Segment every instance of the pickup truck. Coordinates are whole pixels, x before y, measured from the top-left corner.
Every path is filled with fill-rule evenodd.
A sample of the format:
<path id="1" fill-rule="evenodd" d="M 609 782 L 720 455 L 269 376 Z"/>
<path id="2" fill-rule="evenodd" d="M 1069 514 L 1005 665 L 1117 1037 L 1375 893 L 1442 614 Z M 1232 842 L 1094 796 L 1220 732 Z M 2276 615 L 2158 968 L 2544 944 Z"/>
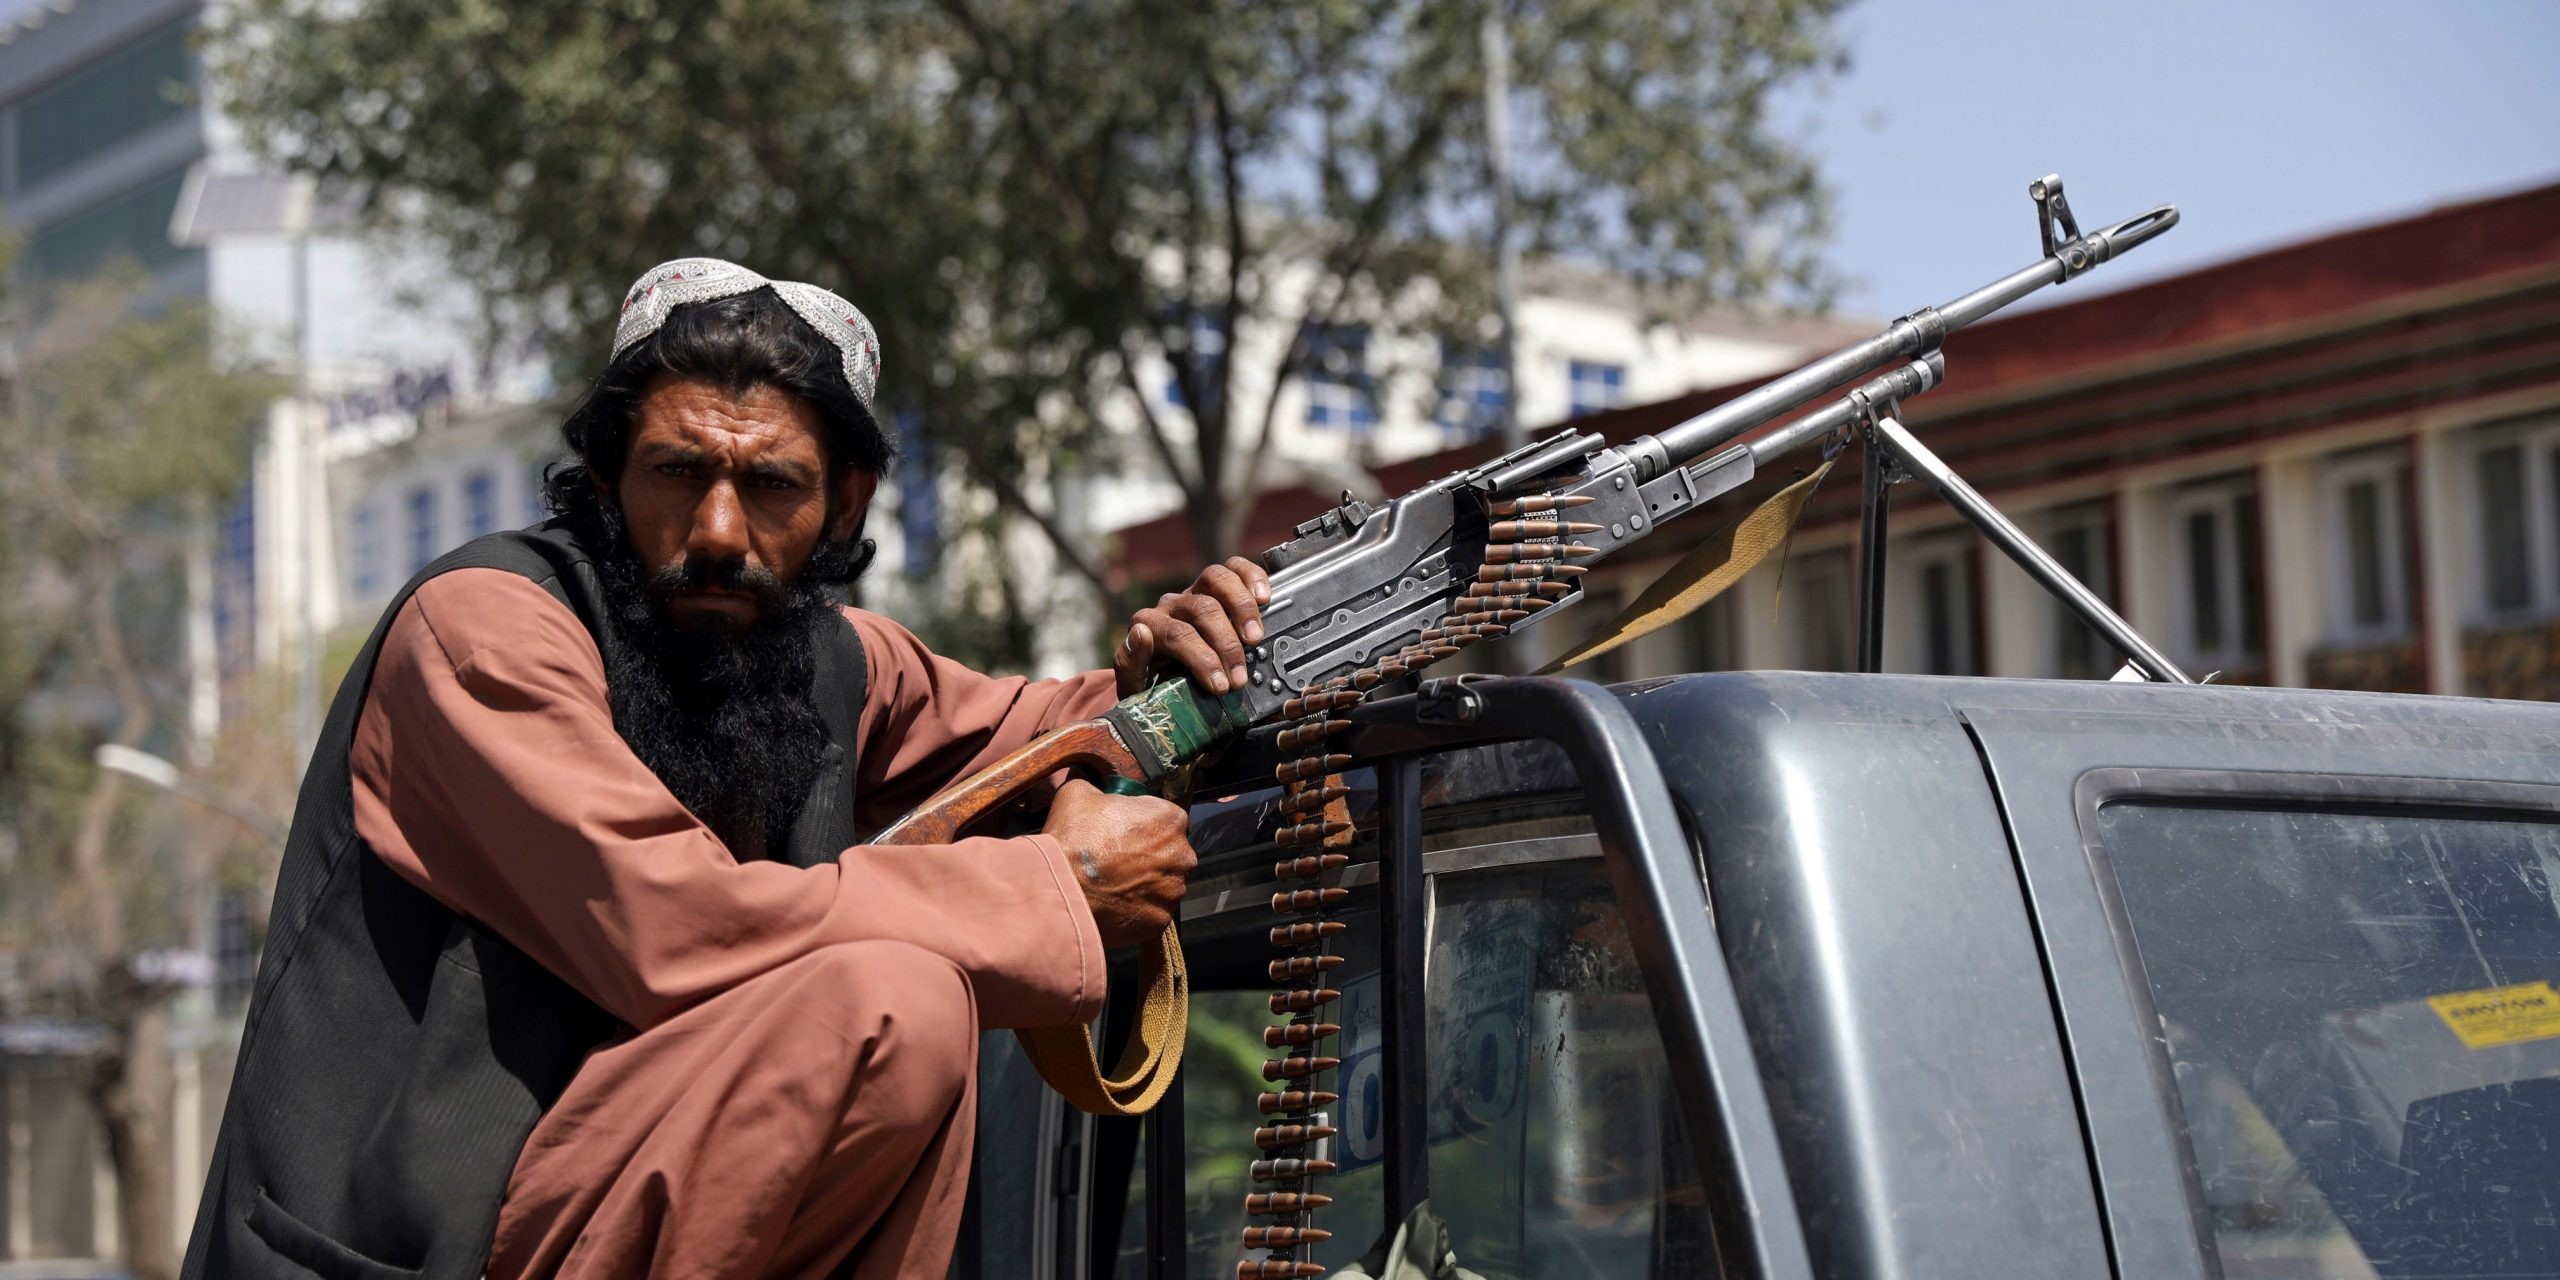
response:
<path id="1" fill-rule="evenodd" d="M 1334 1127 L 1316 1262 L 1339 1268 L 1423 1207 L 1446 1225 L 1458 1266 L 1484 1277 L 2511 1277 L 2560 1273 L 2560 705 L 2258 688 L 1763 672 L 1687 676 L 1613 687 L 1543 678 L 1454 677 L 1353 709 L 1351 784 L 1361 842 L 1349 867 Z M 1262 1045 L 1273 792 L 1250 789 L 1271 763 L 1249 739 L 1195 793 L 1194 840 L 1203 860 L 1182 915 L 1194 992 L 1186 1068 L 1176 1092 L 1145 1120 L 1098 1120 L 1066 1109 L 1003 1037 L 989 1037 L 980 1083 L 979 1159 L 954 1276 L 1149 1280 L 1235 1276 Z"/>

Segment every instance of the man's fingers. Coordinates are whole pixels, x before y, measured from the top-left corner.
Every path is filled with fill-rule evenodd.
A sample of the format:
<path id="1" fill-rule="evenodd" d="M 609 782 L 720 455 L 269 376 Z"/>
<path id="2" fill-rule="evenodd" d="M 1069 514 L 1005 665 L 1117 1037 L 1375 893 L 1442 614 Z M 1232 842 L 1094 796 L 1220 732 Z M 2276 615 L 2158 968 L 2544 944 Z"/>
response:
<path id="1" fill-rule="evenodd" d="M 1187 623 L 1205 640 L 1216 655 L 1217 666 L 1228 686 L 1241 686 L 1247 679 L 1245 646 L 1227 609 L 1213 597 L 1198 593 L 1167 597 L 1165 605 L 1179 620 Z M 1221 687 L 1216 690 L 1223 693 L 1227 688 Z"/>
<path id="2" fill-rule="evenodd" d="M 1137 692 L 1144 687 L 1146 675 L 1155 658 L 1155 642 L 1153 630 L 1141 620 L 1132 624 L 1115 654 L 1113 663 L 1121 692 L 1125 695 Z"/>
<path id="3" fill-rule="evenodd" d="M 1195 590 L 1216 599 L 1245 644 L 1259 644 L 1263 637 L 1259 600 L 1248 580 L 1235 570 L 1231 561 L 1228 565 L 1211 566 L 1203 571 L 1195 585 Z"/>
<path id="4" fill-rule="evenodd" d="M 1224 567 L 1237 575 L 1247 588 L 1257 606 L 1268 604 L 1271 598 L 1268 573 L 1261 564 L 1249 557 L 1235 555 L 1224 562 Z"/>
<path id="5" fill-rule="evenodd" d="M 1214 693 L 1224 695 L 1232 686 L 1226 671 L 1229 665 L 1192 624 L 1161 609 L 1148 609 L 1140 612 L 1156 636 L 1155 650 L 1160 660 L 1169 661 L 1187 672 Z"/>

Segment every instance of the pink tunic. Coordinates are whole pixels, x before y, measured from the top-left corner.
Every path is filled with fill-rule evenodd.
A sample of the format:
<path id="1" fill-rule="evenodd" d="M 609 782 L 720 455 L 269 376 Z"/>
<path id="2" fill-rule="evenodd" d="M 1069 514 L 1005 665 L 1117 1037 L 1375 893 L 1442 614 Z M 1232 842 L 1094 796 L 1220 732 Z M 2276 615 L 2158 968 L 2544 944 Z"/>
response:
<path id="1" fill-rule="evenodd" d="M 918 1138 L 937 1152 L 929 1170 L 903 1157 L 867 1178 L 857 1149 L 808 1157 L 855 1162 L 823 1214 L 803 1202 L 814 1170 L 778 1184 L 700 1175 L 715 1159 L 699 1143 L 679 1144 L 636 1211 L 579 1190 L 631 1179 L 630 1161 L 673 1126 L 717 1132 L 726 1151 L 780 1156 L 803 1128 L 840 1135 L 880 1125 L 847 1100 L 843 1078 L 747 1109 L 744 1133 L 734 1102 L 698 1077 L 719 1070 L 703 1019 L 808 1033 L 771 1013 L 776 991 L 809 992 L 811 972 L 845 973 L 856 956 L 903 974 L 946 967 L 964 987 L 978 1028 L 1010 1028 L 1090 1021 L 1105 995 L 1102 947 L 1071 861 L 1051 837 L 974 838 L 943 846 L 856 846 L 814 868 L 738 858 L 658 781 L 613 728 L 600 655 L 579 619 L 530 580 L 500 570 L 462 569 L 432 579 L 400 610 L 385 639 L 352 747 L 356 829 L 381 859 L 442 904 L 493 929 L 635 1030 L 635 1036 L 597 1054 L 535 1136 L 511 1186 L 491 1275 L 556 1270 L 570 1256 L 598 1275 L 629 1264 L 661 1274 L 757 1275 L 803 1269 L 786 1244 L 853 1230 L 841 1249 L 907 1251 L 884 1275 L 931 1272 L 932 1237 L 957 1229 L 913 1183 L 946 1184 L 967 1163 L 965 1122 L 953 1155 L 948 1132 Z M 857 821 L 867 830 L 884 826 L 938 790 L 1053 728 L 1097 714 L 1116 697 L 1110 671 L 1042 682 L 984 676 L 931 653 L 910 632 L 875 614 L 845 608 L 869 663 L 859 729 Z M 857 1046 L 853 1059 L 815 1054 L 810 1070 L 842 1076 L 885 1054 L 899 1010 L 876 990 L 840 1009 L 800 1011 Z M 562 1149 L 569 1110 L 621 1121 L 619 1137 L 582 1133 Z M 636 1099 L 653 1077 L 687 1084 L 642 1106 Z M 945 1074 L 966 1067 L 911 1048 L 903 1057 Z M 927 1201 L 901 1228 L 886 1205 Z M 526 1185 L 538 1149 L 547 1153 L 543 1189 Z M 858 1240 L 894 1229 L 924 1241 Z"/>

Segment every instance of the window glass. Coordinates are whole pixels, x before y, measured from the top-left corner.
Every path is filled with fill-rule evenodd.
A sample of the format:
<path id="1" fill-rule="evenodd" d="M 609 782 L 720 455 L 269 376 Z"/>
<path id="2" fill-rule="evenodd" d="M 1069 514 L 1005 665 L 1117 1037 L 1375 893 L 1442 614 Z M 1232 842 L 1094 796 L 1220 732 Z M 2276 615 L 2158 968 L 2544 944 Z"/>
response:
<path id="1" fill-rule="evenodd" d="M 1618 905 L 1597 858 L 1444 876 L 1437 879 L 1428 984 L 1431 1204 L 1447 1225 L 1459 1265 L 1491 1280 L 1565 1276 L 1702 1277 L 1718 1273 L 1702 1192 L 1651 1008 Z M 1558 834 L 1534 839 L 1559 851 L 1588 837 Z"/>
<path id="2" fill-rule="evenodd" d="M 1576 360 L 1569 362 L 1570 416 L 1579 416 L 1617 407 L 1624 403 L 1625 381 L 1625 366 L 1612 363 Z"/>
<path id="3" fill-rule="evenodd" d="M 464 500 L 466 524 L 465 537 L 478 537 L 498 529 L 495 473 L 484 469 L 472 473 L 464 479 Z"/>
<path id="4" fill-rule="evenodd" d="M 2107 544 L 2108 512 L 2103 504 L 2091 504 L 2055 513 L 2048 546 L 2058 564 L 2103 600 L 2114 599 Z M 2058 599 L 2050 605 L 2054 611 L 2055 674 L 2068 679 L 2098 678 L 2108 674 L 2116 661 L 2112 649 L 2102 637 Z"/>
<path id="5" fill-rule="evenodd" d="M 19 156 L 13 190 L 24 192 L 129 138 L 188 112 L 174 94 L 195 81 L 193 61 L 186 47 L 192 24 L 182 21 L 151 34 L 28 98 L 15 109 Z"/>
<path id="6" fill-rule="evenodd" d="M 1485 437 L 1499 425 L 1508 402 L 1508 376 L 1500 349 L 1464 346 L 1444 340 L 1441 359 L 1439 420 L 1443 428 L 1443 444 L 1456 445 Z"/>
<path id="7" fill-rule="evenodd" d="M 2224 647 L 2226 631 L 2222 611 L 2222 555 L 2218 512 L 2197 510 L 2186 517 L 2185 532 L 2191 606 L 2191 637 L 2199 652 L 2219 652 Z"/>
<path id="8" fill-rule="evenodd" d="M 382 556 L 380 512 L 370 499 L 359 503 L 350 514 L 350 549 L 352 594 L 360 601 L 370 600 L 382 587 Z"/>
<path id="9" fill-rule="evenodd" d="M 2533 592 L 2526 527 L 2528 517 L 2525 492 L 2528 479 L 2520 446 L 2510 445 L 2482 450 L 2477 456 L 2480 503 L 2481 546 L 2486 604 L 2492 612 L 2515 612 L 2531 607 Z"/>
<path id="10" fill-rule="evenodd" d="M 1377 425 L 1379 417 L 1374 383 L 1366 367 L 1367 330 L 1357 326 L 1338 326 L 1317 335 L 1311 345 L 1308 366 L 1308 425 L 1364 431 Z"/>
<path id="11" fill-rule="evenodd" d="M 185 177 L 182 171 L 164 175 L 85 209 L 32 234 L 27 243 L 26 260 L 30 274 L 43 279 L 64 279 L 101 269 L 120 257 L 129 258 L 150 272 L 162 270 L 197 252 L 173 245 L 167 232 Z"/>
<path id="12" fill-rule="evenodd" d="M 1803 564 L 1791 566 L 1787 577 L 1778 584 L 1782 596 L 1795 596 L 1796 640 L 1802 669 L 1812 671 L 1848 671 L 1854 663 L 1850 647 L 1848 601 L 1850 579 L 1846 553 L 1831 552 L 1808 558 Z"/>
<path id="13" fill-rule="evenodd" d="M 2097 819 L 2161 1024 L 2194 1149 L 2197 1181 L 2227 1276 L 2483 1277 L 2551 1274 L 2560 1267 L 2560 974 L 2560 826 L 2410 811 L 2348 812 L 2121 803 L 2102 808 Z"/>
<path id="14" fill-rule="evenodd" d="M 2390 622 L 2385 583 L 2386 550 L 2382 525 L 2380 481 L 2362 478 L 2347 485 L 2343 493 L 2351 612 L 2352 621 L 2359 627 L 2377 627 Z"/>
<path id="15" fill-rule="evenodd" d="M 440 524 L 440 507 L 438 491 L 431 485 L 422 485 L 412 489 L 407 498 L 409 525 L 409 568 L 412 573 L 422 569 L 443 550 L 443 536 Z"/>

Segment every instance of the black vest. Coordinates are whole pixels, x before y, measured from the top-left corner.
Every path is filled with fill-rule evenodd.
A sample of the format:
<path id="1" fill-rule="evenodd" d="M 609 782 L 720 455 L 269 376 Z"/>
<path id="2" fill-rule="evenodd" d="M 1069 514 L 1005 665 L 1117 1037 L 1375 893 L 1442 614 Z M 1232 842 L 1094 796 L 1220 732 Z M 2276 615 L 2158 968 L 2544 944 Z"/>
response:
<path id="1" fill-rule="evenodd" d="M 475 1278 L 482 1273 L 506 1183 L 526 1138 L 592 1049 L 623 1030 L 612 1017 L 494 933 L 444 908 L 377 859 L 355 832 L 349 750 L 383 635 L 412 592 L 434 575 L 465 567 L 495 567 L 530 578 L 573 610 L 596 639 L 610 680 L 621 667 L 594 564 L 556 520 L 532 529 L 481 537 L 428 566 L 399 591 L 339 689 L 299 793 L 225 1114 L 182 1275 L 189 1277 Z M 813 686 L 830 738 L 814 790 L 786 838 L 769 841 L 791 863 L 814 866 L 853 844 L 854 748 L 866 668 L 853 628 L 827 619 Z"/>

